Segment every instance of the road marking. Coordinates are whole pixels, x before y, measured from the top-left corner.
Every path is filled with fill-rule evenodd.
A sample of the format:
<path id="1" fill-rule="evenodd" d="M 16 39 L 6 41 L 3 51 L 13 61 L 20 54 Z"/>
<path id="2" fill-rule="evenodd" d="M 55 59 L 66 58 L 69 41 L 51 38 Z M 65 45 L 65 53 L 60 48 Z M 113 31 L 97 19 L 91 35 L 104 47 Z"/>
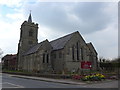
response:
<path id="1" fill-rule="evenodd" d="M 25 88 L 23 86 L 11 83 L 7 82 L 3 82 L 2 84 L 8 84 L 14 86 L 16 86 L 11 88 L 17 88 L 17 87 L 20 88 Z M 4 88 L 8 88 L 10 87 L 6 87 Z"/>
<path id="2" fill-rule="evenodd" d="M 13 77 L 15 75 L 8 75 L 9 77 Z"/>

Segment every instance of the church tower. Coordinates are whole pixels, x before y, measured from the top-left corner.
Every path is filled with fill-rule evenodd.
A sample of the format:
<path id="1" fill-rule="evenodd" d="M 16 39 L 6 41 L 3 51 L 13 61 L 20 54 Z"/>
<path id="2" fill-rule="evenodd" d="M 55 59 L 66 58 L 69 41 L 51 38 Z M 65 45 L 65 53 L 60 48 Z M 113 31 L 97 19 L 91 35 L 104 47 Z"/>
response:
<path id="1" fill-rule="evenodd" d="M 38 26 L 37 22 L 36 25 L 33 21 L 32 23 L 32 19 L 31 12 L 28 18 L 28 21 L 24 21 L 21 26 L 20 31 L 20 38 L 18 46 L 18 69 L 20 69 L 21 70 L 23 65 L 22 61 L 23 62 L 22 60 L 24 60 L 23 57 L 24 53 L 32 46 L 38 43 L 38 37 L 37 39 L 38 35 Z"/>

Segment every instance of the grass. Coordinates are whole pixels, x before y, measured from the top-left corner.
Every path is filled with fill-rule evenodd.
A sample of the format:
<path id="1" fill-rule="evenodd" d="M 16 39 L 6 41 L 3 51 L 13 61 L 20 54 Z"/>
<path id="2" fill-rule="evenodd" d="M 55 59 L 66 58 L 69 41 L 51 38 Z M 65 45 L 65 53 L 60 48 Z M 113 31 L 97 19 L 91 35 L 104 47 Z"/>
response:
<path id="1" fill-rule="evenodd" d="M 6 69 L 2 70 L 2 72 L 15 73 L 20 73 L 29 74 L 33 74 L 31 72 L 25 71 L 13 70 L 4 70 Z"/>

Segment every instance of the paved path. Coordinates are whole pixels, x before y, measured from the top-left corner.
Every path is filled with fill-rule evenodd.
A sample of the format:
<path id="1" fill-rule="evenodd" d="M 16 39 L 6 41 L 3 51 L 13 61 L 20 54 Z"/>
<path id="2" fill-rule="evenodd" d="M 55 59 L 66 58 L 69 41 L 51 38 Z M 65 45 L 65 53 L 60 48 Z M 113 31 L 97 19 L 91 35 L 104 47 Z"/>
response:
<path id="1" fill-rule="evenodd" d="M 3 88 L 117 88 L 118 86 L 118 81 L 114 80 L 116 81 L 110 81 L 102 83 L 91 84 L 87 84 L 82 82 L 77 83 L 79 82 L 74 82 L 70 80 L 60 80 L 44 78 L 34 77 L 23 76 L 17 75 L 3 74 L 2 77 L 2 84 Z"/>

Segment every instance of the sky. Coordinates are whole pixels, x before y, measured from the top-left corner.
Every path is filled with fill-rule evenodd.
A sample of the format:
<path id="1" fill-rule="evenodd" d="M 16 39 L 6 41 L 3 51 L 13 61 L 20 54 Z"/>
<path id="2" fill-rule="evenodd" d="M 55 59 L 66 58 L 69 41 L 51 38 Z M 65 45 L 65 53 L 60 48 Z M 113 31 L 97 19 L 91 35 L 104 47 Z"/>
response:
<path id="1" fill-rule="evenodd" d="M 16 54 L 17 52 L 19 39 L 20 37 L 20 28 L 22 23 L 26 20 L 27 20 L 31 10 L 32 17 L 32 21 L 39 24 L 38 35 L 38 42 L 40 42 L 46 39 L 50 41 L 71 33 L 77 31 L 79 31 L 83 38 L 85 39 L 86 43 L 92 42 L 95 48 L 98 53 L 98 57 L 102 57 L 110 59 L 118 57 L 118 2 L 92 2 L 94 1 L 85 2 L 77 1 L 73 2 L 73 0 L 69 2 L 63 2 L 65 1 L 59 2 L 54 2 L 56 1 L 51 2 L 45 1 L 47 2 L 42 2 L 39 0 L 0 0 L 0 48 L 1 48 L 3 52 L 3 56 L 7 54 Z"/>

